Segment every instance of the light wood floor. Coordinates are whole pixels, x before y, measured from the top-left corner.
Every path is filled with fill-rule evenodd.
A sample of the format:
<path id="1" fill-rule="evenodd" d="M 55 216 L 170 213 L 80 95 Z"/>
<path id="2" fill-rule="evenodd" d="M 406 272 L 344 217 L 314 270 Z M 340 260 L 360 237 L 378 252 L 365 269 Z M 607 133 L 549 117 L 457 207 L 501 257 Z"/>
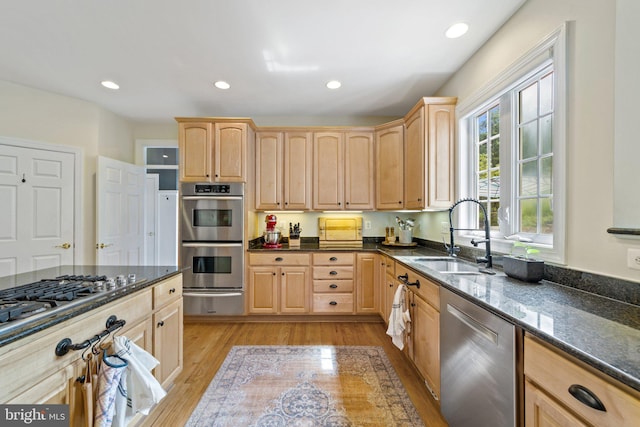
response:
<path id="1" fill-rule="evenodd" d="M 143 422 L 141 426 L 180 426 L 184 425 L 225 358 L 231 347 L 235 345 L 367 345 L 382 346 L 424 422 L 427 427 L 447 427 L 446 423 L 441 416 L 437 405 L 426 389 L 418 373 L 400 351 L 392 345 L 382 323 L 331 322 L 319 323 L 294 322 L 260 323 L 184 323 L 184 369 L 163 401 Z"/>

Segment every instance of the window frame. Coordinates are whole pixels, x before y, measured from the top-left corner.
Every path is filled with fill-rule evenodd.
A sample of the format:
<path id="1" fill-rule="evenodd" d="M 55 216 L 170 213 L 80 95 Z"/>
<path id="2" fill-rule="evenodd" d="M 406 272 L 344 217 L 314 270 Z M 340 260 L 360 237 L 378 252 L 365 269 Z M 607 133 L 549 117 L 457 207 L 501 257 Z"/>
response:
<path id="1" fill-rule="evenodd" d="M 553 206 L 554 216 L 552 241 L 530 244 L 541 252 L 535 257 L 559 264 L 565 264 L 566 234 L 565 230 L 566 218 L 566 118 L 567 86 L 566 82 L 567 64 L 566 56 L 567 34 L 567 24 L 565 23 L 506 69 L 495 78 L 457 106 L 456 110 L 457 122 L 457 198 L 477 196 L 475 188 L 476 182 L 474 178 L 477 161 L 474 145 L 474 128 L 476 115 L 500 102 L 500 130 L 501 182 L 509 185 L 501 185 L 500 194 L 501 206 L 503 200 L 513 203 L 516 199 L 515 187 L 517 183 L 517 162 L 513 162 L 512 143 L 517 140 L 517 128 L 513 119 L 517 109 L 517 94 L 516 89 L 551 65 L 554 73 L 554 95 L 553 104 L 554 116 L 552 130 L 553 150 Z M 514 243 L 503 238 L 512 234 L 516 223 L 515 213 L 509 208 L 510 225 L 501 220 L 499 231 L 492 231 L 492 248 L 499 252 L 510 254 Z M 472 228 L 477 222 L 477 211 L 471 203 L 458 206 L 454 226 L 458 228 Z M 480 233 L 473 232 L 457 232 L 456 242 L 465 246 L 471 246 L 470 241 Z M 507 219 L 506 211 L 502 210 L 500 218 Z M 507 144 L 505 134 L 511 139 Z M 511 108 L 503 108 L 504 104 Z"/>

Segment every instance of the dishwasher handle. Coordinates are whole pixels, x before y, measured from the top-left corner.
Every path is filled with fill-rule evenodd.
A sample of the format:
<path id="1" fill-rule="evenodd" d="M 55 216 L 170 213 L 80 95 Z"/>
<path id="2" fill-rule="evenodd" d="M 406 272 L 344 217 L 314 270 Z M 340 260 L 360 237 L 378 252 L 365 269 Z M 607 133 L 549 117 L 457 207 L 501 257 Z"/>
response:
<path id="1" fill-rule="evenodd" d="M 498 344 L 498 334 L 473 318 L 467 314 L 450 304 L 447 304 L 447 311 L 456 318 L 464 324 L 482 336 L 496 345 Z"/>

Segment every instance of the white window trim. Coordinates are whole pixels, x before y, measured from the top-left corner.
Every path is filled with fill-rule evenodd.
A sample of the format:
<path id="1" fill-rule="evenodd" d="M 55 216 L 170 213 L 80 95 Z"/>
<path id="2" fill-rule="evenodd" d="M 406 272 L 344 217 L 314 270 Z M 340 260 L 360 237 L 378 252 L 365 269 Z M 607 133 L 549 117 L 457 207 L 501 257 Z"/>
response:
<path id="1" fill-rule="evenodd" d="M 468 166 L 471 162 L 473 154 L 467 146 L 471 134 L 469 115 L 491 104 L 502 94 L 513 88 L 524 78 L 552 59 L 554 64 L 555 82 L 553 141 L 554 165 L 553 169 L 554 217 L 554 225 L 553 246 L 535 244 L 531 245 L 541 251 L 536 257 L 557 264 L 566 264 L 566 161 L 567 77 L 567 61 L 566 54 L 568 24 L 566 22 L 493 79 L 462 102 L 456 107 L 457 127 L 457 164 L 456 185 L 458 198 L 467 197 L 474 193 L 472 172 L 468 171 Z M 510 241 L 497 239 L 492 241 L 492 249 L 504 253 L 510 253 L 513 245 Z M 457 235 L 455 243 L 470 247 L 471 235 Z M 513 178 L 502 173 L 502 178 L 511 180 Z"/>

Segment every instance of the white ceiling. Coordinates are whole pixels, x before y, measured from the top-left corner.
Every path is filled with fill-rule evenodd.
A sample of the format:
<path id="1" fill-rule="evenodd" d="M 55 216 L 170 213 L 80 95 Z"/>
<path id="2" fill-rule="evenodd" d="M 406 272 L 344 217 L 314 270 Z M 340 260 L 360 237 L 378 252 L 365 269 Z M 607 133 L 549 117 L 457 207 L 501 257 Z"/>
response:
<path id="1" fill-rule="evenodd" d="M 0 79 L 93 102 L 130 120 L 141 122 L 172 122 L 175 116 L 273 117 L 278 116 L 402 116 L 422 97 L 433 94 L 526 0 L 131 0 L 2 0 L 0 19 Z M 461 21 L 469 24 L 470 32 L 458 39 L 446 39 L 444 33 L 448 26 Z M 102 80 L 115 80 L 122 89 L 113 92 L 100 86 Z M 212 87 L 215 80 L 229 81 L 231 89 L 224 91 Z M 331 91 L 324 86 L 331 79 L 341 80 L 342 88 Z"/>

